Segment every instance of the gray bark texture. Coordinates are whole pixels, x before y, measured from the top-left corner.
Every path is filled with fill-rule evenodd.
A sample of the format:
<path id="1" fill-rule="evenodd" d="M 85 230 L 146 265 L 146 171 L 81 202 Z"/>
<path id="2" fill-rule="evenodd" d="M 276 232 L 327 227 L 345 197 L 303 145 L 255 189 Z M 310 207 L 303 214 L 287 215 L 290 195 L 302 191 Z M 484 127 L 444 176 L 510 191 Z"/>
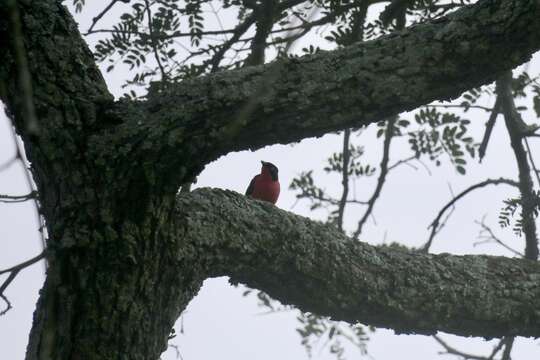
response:
<path id="1" fill-rule="evenodd" d="M 511 335 L 540 336 L 538 300 L 539 266 L 531 261 L 477 256 L 424 255 L 374 247 L 350 241 L 331 228 L 228 192 L 201 190 L 176 198 L 178 186 L 193 179 L 210 160 L 232 151 L 294 141 L 350 127 L 359 127 L 434 100 L 456 97 L 465 89 L 494 81 L 502 72 L 524 63 L 540 46 L 540 0 L 483 0 L 452 15 L 375 40 L 331 52 L 206 76 L 178 84 L 154 84 L 145 102 L 114 101 L 69 12 L 56 0 L 0 2 L 0 97 L 26 147 L 48 231 L 48 273 L 36 308 L 26 359 L 156 359 L 165 348 L 172 325 L 207 277 L 223 275 L 262 289 L 286 303 L 339 319 L 393 328 L 400 332 L 432 333 L 441 330 L 463 335 L 496 336 Z M 20 43 L 10 26 L 13 6 L 17 6 L 28 68 L 23 68 L 13 49 Z M 28 132 L 27 100 L 23 94 L 31 94 L 38 125 Z M 23 71 L 30 72 L 32 91 L 21 91 L 18 75 Z"/>
<path id="2" fill-rule="evenodd" d="M 501 337 L 509 335 L 540 337 L 540 262 L 489 256 L 458 256 L 447 254 L 434 255 L 408 251 L 392 246 L 378 247 L 350 239 L 337 229 L 290 213 L 263 202 L 251 200 L 235 192 L 213 189 L 199 189 L 178 198 L 177 211 L 182 234 L 190 234 L 184 238 L 196 248 L 202 249 L 210 276 L 229 276 L 232 282 L 239 282 L 264 291 L 285 304 L 293 304 L 301 309 L 352 323 L 359 321 L 379 327 L 391 328 L 400 333 L 435 334 L 438 330 L 463 336 Z"/>

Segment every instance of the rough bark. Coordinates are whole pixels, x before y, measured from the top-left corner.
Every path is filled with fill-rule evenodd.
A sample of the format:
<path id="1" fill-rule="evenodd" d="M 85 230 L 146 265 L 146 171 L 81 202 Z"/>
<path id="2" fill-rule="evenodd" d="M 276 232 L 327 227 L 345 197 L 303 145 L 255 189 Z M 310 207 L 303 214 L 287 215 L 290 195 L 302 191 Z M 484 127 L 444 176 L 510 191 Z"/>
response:
<path id="1" fill-rule="evenodd" d="M 251 200 L 233 192 L 220 190 L 199 189 L 178 198 L 177 211 L 179 232 L 201 252 L 201 262 L 205 264 L 209 276 L 230 275 L 232 282 L 240 282 L 264 291 L 286 304 L 293 304 L 301 309 L 352 323 L 357 322 L 394 329 L 398 333 L 432 334 L 441 331 L 463 336 L 498 337 L 512 335 L 539 337 L 540 333 L 540 262 L 489 256 L 458 256 L 447 254 L 434 255 L 407 251 L 390 247 L 377 247 L 349 239 L 337 229 L 282 210 L 263 202 Z"/>
<path id="2" fill-rule="evenodd" d="M 33 135 L 25 131 L 25 113 L 16 76 L 20 69 L 13 52 L 14 39 L 8 27 L 9 17 L 5 4 L 0 5 L 0 98 L 6 103 L 15 127 L 24 140 L 48 230 L 49 270 L 36 310 L 26 359 L 155 359 L 164 348 L 172 324 L 207 276 L 223 274 L 266 289 L 281 300 L 340 318 L 394 327 L 399 331 L 432 332 L 439 329 L 457 333 L 490 336 L 514 334 L 539 336 L 537 313 L 525 314 L 526 300 L 538 296 L 536 264 L 484 257 L 437 257 L 385 251 L 349 242 L 337 233 L 334 241 L 309 243 L 301 240 L 333 237 L 334 230 L 281 212 L 283 224 L 270 221 L 277 210 L 254 202 L 243 203 L 245 219 L 227 212 L 229 201 L 242 203 L 242 198 L 217 192 L 206 200 L 202 191 L 176 201 L 176 188 L 197 174 L 207 162 L 226 152 L 301 139 L 352 126 L 359 126 L 436 99 L 453 97 L 469 87 L 492 81 L 500 72 L 525 62 L 540 45 L 540 2 L 531 0 L 484 0 L 451 16 L 374 41 L 329 53 L 200 78 L 179 85 L 154 87 L 147 102 L 114 102 L 72 18 L 58 0 L 16 1 L 21 18 L 21 29 L 33 87 L 33 101 L 40 131 Z M 261 229 L 255 223 L 279 231 L 278 227 L 291 232 L 290 242 L 273 244 L 269 254 L 292 256 L 276 264 L 253 256 L 257 242 L 240 244 L 244 252 L 234 247 L 220 249 L 216 239 L 230 239 L 229 231 L 243 239 L 257 240 Z M 357 304 L 348 297 L 325 297 L 333 292 L 341 295 L 344 278 L 363 302 Z M 284 271 L 289 271 L 289 289 L 278 288 Z M 322 275 L 319 268 L 334 269 L 334 284 Z M 423 307 L 406 306 L 401 299 L 422 299 Z M 407 261 L 425 270 L 425 277 L 416 270 L 406 275 Z M 344 260 L 356 267 L 351 274 L 338 267 Z M 215 213 L 230 217 L 229 228 L 222 227 L 227 218 L 216 218 Z M 203 207 L 221 196 L 224 203 Z M 238 255 L 228 268 L 222 261 Z M 312 293 L 312 303 L 307 302 L 302 292 Z M 457 285 L 457 289 L 440 288 L 439 284 Z M 504 282 L 498 274 L 509 276 L 513 283 Z M 441 297 L 452 297 L 455 307 Z M 341 259 L 329 257 L 337 251 Z"/>
<path id="3" fill-rule="evenodd" d="M 360 127 L 417 107 L 435 100 L 447 100 L 457 97 L 465 90 L 495 81 L 502 71 L 513 68 L 529 59 L 531 54 L 540 49 L 540 3 L 536 0 L 507 1 L 499 0 L 486 0 L 463 8 L 448 16 L 429 23 L 407 28 L 376 40 L 352 45 L 339 50 L 280 61 L 267 65 L 216 74 L 171 86 L 164 91 L 157 84 L 149 102 L 141 105 L 154 121 L 154 126 L 178 132 L 180 142 L 186 132 L 194 131 L 200 152 L 206 154 L 212 159 L 231 151 L 254 149 L 271 144 L 292 142 L 351 127 Z M 171 147 L 179 147 L 173 133 L 168 139 Z"/>
<path id="4" fill-rule="evenodd" d="M 49 265 L 46 280 L 37 304 L 26 359 L 155 359 L 166 347 L 168 335 L 175 320 L 200 286 L 200 279 L 195 276 L 196 264 L 180 260 L 177 249 L 181 248 L 164 229 L 174 204 L 175 186 L 160 183 L 153 176 L 155 166 L 125 161 L 131 154 L 123 143 L 97 142 L 91 139 L 117 131 L 104 113 L 113 100 L 87 46 L 79 36 L 76 24 L 59 1 L 41 1 L 17 2 L 29 67 L 21 70 L 30 72 L 33 88 L 33 101 L 38 119 L 39 133 L 32 135 L 26 132 L 24 110 L 16 76 L 20 65 L 12 54 L 14 40 L 8 27 L 8 15 L 4 6 L 0 5 L 0 98 L 6 103 L 14 125 L 24 140 L 26 150 L 39 191 L 39 199 L 48 230 Z"/>

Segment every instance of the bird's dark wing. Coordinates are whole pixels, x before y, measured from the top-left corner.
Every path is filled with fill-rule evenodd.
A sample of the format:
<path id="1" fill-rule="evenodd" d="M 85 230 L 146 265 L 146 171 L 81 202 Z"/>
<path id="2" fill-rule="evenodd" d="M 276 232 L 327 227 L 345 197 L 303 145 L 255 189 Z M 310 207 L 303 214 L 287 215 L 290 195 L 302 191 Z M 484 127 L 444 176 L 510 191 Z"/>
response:
<path id="1" fill-rule="evenodd" d="M 253 177 L 245 193 L 246 196 L 251 196 L 251 195 L 253 192 L 255 185 L 255 181 L 258 176 L 259 175 L 257 175 Z"/>

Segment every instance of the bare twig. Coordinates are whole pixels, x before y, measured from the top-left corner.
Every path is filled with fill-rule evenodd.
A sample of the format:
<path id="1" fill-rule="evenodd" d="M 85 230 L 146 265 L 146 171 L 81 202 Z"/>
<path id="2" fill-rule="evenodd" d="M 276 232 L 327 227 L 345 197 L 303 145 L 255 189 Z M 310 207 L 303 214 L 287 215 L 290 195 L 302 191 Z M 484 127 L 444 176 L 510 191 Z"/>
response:
<path id="1" fill-rule="evenodd" d="M 95 26 L 106 13 L 118 2 L 121 1 L 125 3 L 129 2 L 129 0 L 112 0 L 97 16 L 92 19 L 92 23 L 88 30 L 87 29 L 87 34 L 92 33 L 93 29 Z"/>
<path id="2" fill-rule="evenodd" d="M 17 155 L 15 155 L 10 159 L 8 160 L 4 163 L 0 165 L 0 172 L 5 170 L 7 169 L 17 161 L 18 159 Z"/>
<path id="3" fill-rule="evenodd" d="M 410 161 L 417 159 L 417 158 L 416 154 L 405 159 L 402 159 L 396 162 L 388 167 L 388 171 L 392 170 L 400 166 L 401 165 L 406 164 L 412 167 L 413 169 L 418 170 L 418 167 L 414 166 L 415 165 L 410 164 Z"/>
<path id="4" fill-rule="evenodd" d="M 489 140 L 501 107 L 501 102 L 498 96 L 490 116 L 486 123 L 486 127 L 483 138 L 481 144 L 479 148 L 479 161 L 481 162 L 485 154 Z"/>
<path id="5" fill-rule="evenodd" d="M 37 197 L 37 192 L 33 191 L 31 193 L 24 195 L 6 195 L 0 194 L 0 202 L 7 203 L 18 203 L 38 198 Z"/>
<path id="6" fill-rule="evenodd" d="M 447 104 L 429 104 L 424 107 L 441 108 L 456 108 L 463 109 L 463 105 Z M 487 112 L 492 112 L 493 108 L 483 106 L 479 105 L 471 105 L 467 107 L 470 109 L 476 109 L 483 110 Z"/>
<path id="7" fill-rule="evenodd" d="M 479 225 L 482 229 L 477 237 L 482 240 L 473 244 L 475 246 L 482 244 L 491 242 L 495 242 L 514 254 L 523 258 L 524 254 L 512 248 L 505 243 L 498 237 L 497 237 L 489 226 L 485 224 L 484 217 L 481 221 L 475 221 L 475 223 Z"/>
<path id="8" fill-rule="evenodd" d="M 508 342 L 508 338 L 504 338 L 500 339 L 493 349 L 490 355 L 487 357 L 466 353 L 455 348 L 451 346 L 446 342 L 438 335 L 433 335 L 433 337 L 445 350 L 445 352 L 440 352 L 440 354 L 446 354 L 455 355 L 460 357 L 465 360 L 493 360 L 500 351 Z M 505 359 L 503 354 L 502 360 Z"/>
<path id="9" fill-rule="evenodd" d="M 390 150 L 391 141 L 394 136 L 394 125 L 396 121 L 395 117 L 388 120 L 385 137 L 383 145 L 383 155 L 380 166 L 381 168 L 379 176 L 376 187 L 372 196 L 368 202 L 368 207 L 359 222 L 356 230 L 352 237 L 357 240 L 362 231 L 363 226 L 372 212 L 376 201 L 380 195 L 381 191 L 386 180 L 386 177 L 388 173 L 388 166 Z"/>
<path id="10" fill-rule="evenodd" d="M 515 337 L 505 337 L 504 340 L 504 349 L 501 360 L 511 360 L 511 353 Z"/>
<path id="11" fill-rule="evenodd" d="M 456 355 L 461 357 L 465 360 L 490 360 L 489 358 L 481 356 L 471 354 L 463 352 L 451 346 L 443 340 L 442 339 L 442 338 L 437 335 L 433 335 L 433 337 L 445 350 L 445 352 L 440 352 L 440 354 L 447 354 Z"/>
<path id="12" fill-rule="evenodd" d="M 0 316 L 3 315 L 12 308 L 12 305 L 4 294 L 4 292 L 6 289 L 19 273 L 22 270 L 45 258 L 46 254 L 44 250 L 43 252 L 36 256 L 30 259 L 19 264 L 4 270 L 0 270 L 0 275 L 10 273 L 6 279 L 0 286 L 0 297 L 4 300 L 6 304 L 6 308 L 0 312 Z"/>
<path id="13" fill-rule="evenodd" d="M 459 200 L 469 193 L 477 189 L 490 185 L 497 185 L 504 184 L 516 187 L 520 187 L 517 181 L 503 178 L 497 179 L 488 179 L 479 183 L 473 185 L 469 187 L 460 193 L 452 199 L 441 209 L 436 217 L 429 226 L 428 228 L 431 228 L 431 232 L 428 240 L 425 245 L 421 248 L 420 252 L 428 252 L 431 246 L 440 224 L 441 219 L 445 212 L 451 207 Z"/>

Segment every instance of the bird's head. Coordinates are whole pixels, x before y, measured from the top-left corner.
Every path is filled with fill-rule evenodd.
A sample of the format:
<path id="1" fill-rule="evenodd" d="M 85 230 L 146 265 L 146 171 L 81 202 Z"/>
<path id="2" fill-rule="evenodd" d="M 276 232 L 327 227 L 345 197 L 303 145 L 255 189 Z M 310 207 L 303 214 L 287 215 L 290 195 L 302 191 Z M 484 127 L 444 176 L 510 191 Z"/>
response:
<path id="1" fill-rule="evenodd" d="M 262 166 L 261 170 L 261 174 L 269 174 L 272 180 L 274 181 L 278 181 L 278 168 L 273 164 L 269 162 L 261 161 Z"/>

